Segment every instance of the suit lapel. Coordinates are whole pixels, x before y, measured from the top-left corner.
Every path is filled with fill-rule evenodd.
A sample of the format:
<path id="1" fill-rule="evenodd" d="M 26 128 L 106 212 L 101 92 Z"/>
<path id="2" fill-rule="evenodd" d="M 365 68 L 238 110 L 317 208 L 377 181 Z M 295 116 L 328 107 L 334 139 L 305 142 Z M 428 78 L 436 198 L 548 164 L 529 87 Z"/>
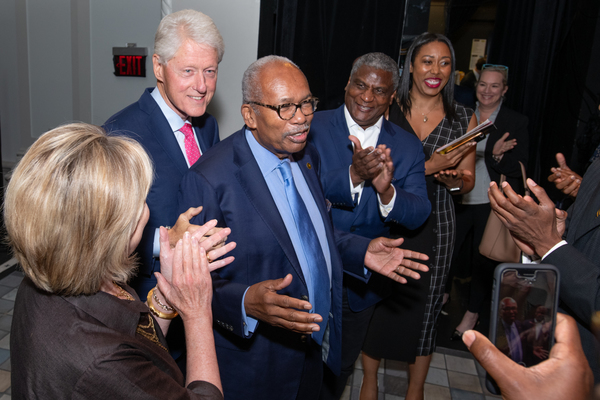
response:
<path id="1" fill-rule="evenodd" d="M 245 138 L 245 129 L 242 129 L 238 135 L 234 139 L 233 147 L 234 155 L 234 163 L 237 168 L 234 174 L 248 199 L 250 204 L 269 228 L 281 247 L 297 274 L 302 279 L 302 283 L 306 286 L 306 282 L 292 243 L 279 212 L 275 212 L 277 207 L 271 195 L 268 187 L 262 176 L 262 174 Z"/>
<path id="2" fill-rule="evenodd" d="M 165 152 L 171 159 L 181 173 L 184 174 L 188 169 L 187 163 L 168 122 L 160 109 L 148 90 L 147 90 L 140 100 L 141 109 L 148 114 L 148 118 L 146 122 L 146 128 L 154 137 L 157 143 L 159 143 Z"/>
<path id="3" fill-rule="evenodd" d="M 331 240 L 333 233 L 331 225 L 328 221 L 330 220 L 326 204 L 323 197 L 323 190 L 321 186 L 319 178 L 317 174 L 315 162 L 310 156 L 304 152 L 294 154 L 293 158 L 294 158 L 301 170 L 308 186 L 312 194 L 320 213 L 321 217 L 324 222 L 325 229 L 328 237 L 330 248 L 332 245 Z"/>

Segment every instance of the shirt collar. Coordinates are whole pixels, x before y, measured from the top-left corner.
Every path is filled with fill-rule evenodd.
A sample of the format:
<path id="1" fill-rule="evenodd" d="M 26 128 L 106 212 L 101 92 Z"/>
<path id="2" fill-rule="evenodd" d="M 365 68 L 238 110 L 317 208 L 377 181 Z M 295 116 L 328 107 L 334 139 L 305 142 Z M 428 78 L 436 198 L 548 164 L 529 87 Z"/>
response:
<path id="1" fill-rule="evenodd" d="M 152 92 L 151 95 L 154 99 L 158 105 L 169 124 L 173 132 L 180 130 L 183 126 L 185 122 L 172 108 L 168 106 L 157 87 L 155 87 Z"/>
<path id="2" fill-rule="evenodd" d="M 360 126 L 358 124 L 352 117 L 349 112 L 346 105 L 344 105 L 344 112 L 346 123 L 348 127 L 349 131 L 351 131 L 354 129 L 360 129 L 364 131 L 371 129 L 376 129 L 377 132 L 379 132 L 381 128 L 383 121 L 383 115 L 381 116 L 375 124 L 370 127 L 366 129 L 364 129 Z"/>
<path id="3" fill-rule="evenodd" d="M 495 123 L 495 120 L 502 106 L 503 100 L 501 97 L 499 105 L 496 108 L 492 113 L 488 119 L 493 123 Z M 479 101 L 476 101 L 476 107 L 475 112 L 478 124 L 479 124 L 485 121 L 480 121 Z"/>
<path id="4" fill-rule="evenodd" d="M 245 136 L 254 157 L 257 162 L 263 176 L 263 178 L 278 168 L 282 161 L 274 154 L 270 151 L 265 148 L 256 140 L 254 136 L 250 130 L 246 128 L 245 131 Z M 294 161 L 290 157 L 290 162 Z"/>

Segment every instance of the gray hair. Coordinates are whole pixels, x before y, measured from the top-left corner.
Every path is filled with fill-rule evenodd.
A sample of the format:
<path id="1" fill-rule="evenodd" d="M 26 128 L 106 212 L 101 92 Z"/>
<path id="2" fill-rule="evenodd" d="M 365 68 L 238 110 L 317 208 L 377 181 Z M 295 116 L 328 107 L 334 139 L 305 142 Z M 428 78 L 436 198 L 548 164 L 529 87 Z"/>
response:
<path id="1" fill-rule="evenodd" d="M 251 64 L 244 73 L 242 81 L 243 104 L 247 104 L 253 101 L 259 101 L 262 97 L 262 85 L 261 87 L 259 76 L 262 69 L 271 64 L 276 63 L 289 63 L 300 70 L 300 68 L 292 61 L 285 57 L 274 55 L 270 55 L 261 58 Z"/>
<path id="2" fill-rule="evenodd" d="M 220 63 L 224 54 L 224 42 L 222 37 L 212 19 L 208 16 L 198 11 L 187 9 L 170 14 L 163 18 L 159 25 L 155 35 L 154 52 L 159 58 L 159 63 L 165 64 L 172 59 L 185 40 L 190 39 L 199 44 L 205 44 L 215 49 L 218 54 L 218 62 Z"/>
<path id="3" fill-rule="evenodd" d="M 368 53 L 355 60 L 352 67 L 350 78 L 351 79 L 361 66 L 366 66 L 386 71 L 391 73 L 394 92 L 397 89 L 399 84 L 400 78 L 398 65 L 392 58 L 385 54 L 380 52 L 374 52 L 372 53 Z"/>

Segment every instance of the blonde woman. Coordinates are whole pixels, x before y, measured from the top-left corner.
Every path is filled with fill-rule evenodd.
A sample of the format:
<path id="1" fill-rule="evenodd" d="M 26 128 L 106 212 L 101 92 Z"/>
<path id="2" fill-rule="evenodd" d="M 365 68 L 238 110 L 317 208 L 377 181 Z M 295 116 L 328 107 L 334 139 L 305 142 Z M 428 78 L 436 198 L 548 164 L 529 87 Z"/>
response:
<path id="1" fill-rule="evenodd" d="M 11 331 L 12 398 L 131 399 L 222 399 L 222 392 L 213 339 L 211 305 L 212 292 L 210 271 L 231 262 L 231 257 L 209 264 L 205 252 L 196 239 L 187 232 L 174 249 L 169 248 L 166 228 L 161 228 L 161 248 L 162 274 L 157 273 L 158 284 L 142 302 L 126 283 L 135 272 L 135 259 L 130 256 L 138 244 L 149 214 L 145 200 L 152 181 L 153 171 L 151 161 L 140 145 L 133 140 L 106 135 L 101 128 L 86 124 L 69 124 L 44 133 L 30 148 L 15 170 L 5 195 L 5 221 L 9 242 L 26 276 L 18 290 Z M 188 353 L 186 380 L 169 354 L 164 337 L 172 320 L 179 313 L 185 326 Z M 224 229 L 201 243 L 208 248 L 224 238 L 231 231 Z M 235 244 L 230 244 L 209 252 L 213 260 L 227 253 Z M 205 233 L 216 224 L 211 222 L 201 228 Z"/>

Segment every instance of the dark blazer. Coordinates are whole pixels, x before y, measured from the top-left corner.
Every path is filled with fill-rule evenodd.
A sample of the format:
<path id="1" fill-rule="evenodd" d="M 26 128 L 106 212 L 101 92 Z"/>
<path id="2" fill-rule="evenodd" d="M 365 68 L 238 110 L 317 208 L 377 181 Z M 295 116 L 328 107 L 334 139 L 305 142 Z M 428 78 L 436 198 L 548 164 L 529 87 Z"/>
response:
<path id="1" fill-rule="evenodd" d="M 474 70 L 469 70 L 460 82 L 460 86 L 471 88 L 475 88 L 478 79 L 473 71 Z"/>
<path id="2" fill-rule="evenodd" d="M 600 382 L 600 369 L 598 365 L 597 351 L 599 344 L 592 333 L 591 320 L 594 313 L 600 309 L 600 159 L 597 159 L 588 169 L 583 178 L 576 200 L 568 210 L 567 229 L 563 237 L 569 243 L 557 249 L 544 258 L 543 262 L 556 266 L 560 272 L 560 291 L 559 296 L 561 308 L 575 318 L 578 324 L 584 350 L 594 373 L 596 383 Z"/>
<path id="3" fill-rule="evenodd" d="M 165 348 L 166 343 L 156 321 L 153 322 L 159 344 L 138 333 L 138 326 L 148 325 L 148 317 L 152 318 L 146 305 L 139 301 L 132 288 L 124 287 L 137 299 L 133 301 L 122 300 L 103 292 L 87 296 L 57 296 L 38 289 L 25 277 L 19 288 L 16 299 L 11 334 L 12 398 L 17 399 L 31 399 L 35 398 L 62 399 L 222 399 L 220 391 L 210 383 L 202 381 L 193 381 L 186 388 L 183 375 Z"/>
<path id="4" fill-rule="evenodd" d="M 150 216 L 137 251 L 141 259 L 141 265 L 137 277 L 131 284 L 141 297 L 145 298 L 149 290 L 157 284 L 153 273 L 160 270 L 160 261 L 153 258 L 153 244 L 156 227 L 174 225 L 178 217 L 177 196 L 180 181 L 188 169 L 186 161 L 168 122 L 158 105 L 151 95 L 151 87 L 144 91 L 139 100 L 109 118 L 103 127 L 109 133 L 127 136 L 139 142 L 144 148 L 152 160 L 155 170 L 155 177 L 146 201 L 150 211 Z M 210 148 L 219 141 L 219 134 L 216 120 L 209 113 L 191 121 L 203 155 Z"/>
<path id="5" fill-rule="evenodd" d="M 524 188 L 519 160 L 527 168 L 529 137 L 527 129 L 528 123 L 527 117 L 508 108 L 502 105 L 494 124 L 496 129 L 490 132 L 487 141 L 485 151 L 485 162 L 491 180 L 497 183 L 499 182 L 501 174 L 505 174 L 512 188 L 516 190 L 519 194 L 524 194 Z M 493 145 L 508 131 L 510 134 L 507 140 L 516 139 L 518 144 L 511 150 L 505 153 L 500 162 L 496 162 L 492 157 Z"/>
<path id="6" fill-rule="evenodd" d="M 499 335 L 496 339 L 496 345 L 499 350 L 504 354 L 510 358 L 512 358 L 510 354 L 510 349 L 507 337 L 508 336 L 503 323 L 501 319 L 497 320 L 498 327 L 498 331 L 502 332 L 501 336 Z M 521 358 L 520 362 L 523 362 L 523 360 L 525 349 L 525 345 L 522 339 L 522 335 L 524 328 L 521 321 L 515 319 L 514 323 L 516 327 L 520 342 L 521 342 Z"/>
<path id="7" fill-rule="evenodd" d="M 431 211 L 431 205 L 428 199 L 425 178 L 424 155 L 421 142 L 413 135 L 384 119 L 377 144 L 385 144 L 391 151 L 395 169 L 392 183 L 396 191 L 396 198 L 393 209 L 385 219 L 380 215 L 377 192 L 370 184 L 366 184 L 363 190 L 360 203 L 356 205 L 350 193 L 349 167 L 352 163 L 353 150 L 343 106 L 335 110 L 315 112 L 308 139 L 315 145 L 321 157 L 320 177 L 325 192 L 325 196 L 332 204 L 333 223 L 336 228 L 372 239 L 381 236 L 390 237 L 390 226 L 398 224 L 410 229 L 415 229 L 424 223 Z M 346 278 L 345 283 L 348 288 L 348 300 L 350 308 L 354 311 L 361 311 L 381 300 L 382 293 L 376 293 L 368 289 L 364 282 Z"/>
<path id="8" fill-rule="evenodd" d="M 216 218 L 219 226 L 229 226 L 232 231 L 229 240 L 237 242 L 237 248 L 230 254 L 236 257 L 233 263 L 213 274 L 213 309 L 215 325 L 215 339 L 225 397 L 235 399 L 294 399 L 298 392 L 306 355 L 311 347 L 317 346 L 309 337 L 260 322 L 251 338 L 243 338 L 242 311 L 243 297 L 248 287 L 262 281 L 282 278 L 289 274 L 293 276 L 292 284 L 278 293 L 308 300 L 308 290 L 292 243 L 262 174 L 249 146 L 243 128 L 215 146 L 192 167 L 182 180 L 179 196 L 179 209 L 183 210 L 194 204 L 202 204 L 205 210 L 191 221 L 200 224 Z M 342 265 L 346 266 L 346 271 L 364 279 L 364 256 L 370 240 L 353 235 L 334 233 L 318 176 L 321 161 L 313 146 L 309 144 L 303 151 L 294 155 L 312 193 L 324 221 L 332 262 L 332 299 L 329 342 L 330 346 L 327 364 L 333 371 L 339 373 L 341 358 L 341 337 Z"/>

